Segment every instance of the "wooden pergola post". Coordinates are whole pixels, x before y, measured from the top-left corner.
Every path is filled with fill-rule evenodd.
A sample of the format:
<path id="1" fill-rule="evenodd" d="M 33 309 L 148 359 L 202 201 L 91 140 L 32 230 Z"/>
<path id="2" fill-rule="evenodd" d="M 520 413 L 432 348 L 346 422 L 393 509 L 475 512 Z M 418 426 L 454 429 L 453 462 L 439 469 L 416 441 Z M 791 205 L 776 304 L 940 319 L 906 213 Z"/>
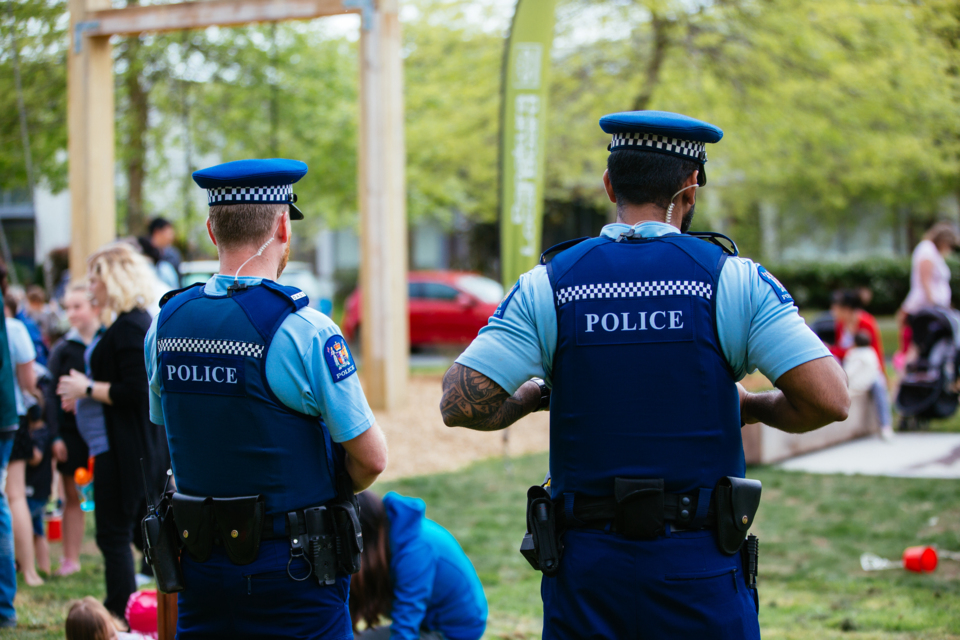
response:
<path id="1" fill-rule="evenodd" d="M 68 57 L 68 147 L 72 227 L 69 259 L 73 278 L 80 278 L 86 274 L 86 258 L 99 247 L 116 237 L 116 217 L 114 181 L 114 94 L 111 47 L 109 36 L 85 36 L 84 31 L 90 27 L 89 12 L 110 8 L 110 0 L 69 0 L 71 47 Z"/>
<path id="2" fill-rule="evenodd" d="M 404 124 L 402 88 L 401 39 L 397 0 L 379 0 L 375 14 L 364 20 L 361 35 L 361 60 L 359 185 L 361 220 L 361 269 L 360 274 L 363 316 L 361 327 L 364 372 L 367 395 L 373 409 L 388 409 L 399 406 L 405 398 L 409 363 L 409 341 L 407 303 L 407 245 Z"/>
<path id="3" fill-rule="evenodd" d="M 216 0 L 112 9 L 110 0 L 69 0 L 72 45 L 68 60 L 69 162 L 72 215 L 71 273 L 77 278 L 86 272 L 86 258 L 101 245 L 116 238 L 116 221 L 114 179 L 114 104 L 110 36 L 322 17 L 347 13 L 361 13 L 361 84 L 359 170 L 362 263 L 360 283 L 363 294 L 362 353 L 368 400 L 374 409 L 390 409 L 404 403 L 409 363 L 407 300 L 407 249 L 404 133 L 401 46 L 398 0 Z"/>

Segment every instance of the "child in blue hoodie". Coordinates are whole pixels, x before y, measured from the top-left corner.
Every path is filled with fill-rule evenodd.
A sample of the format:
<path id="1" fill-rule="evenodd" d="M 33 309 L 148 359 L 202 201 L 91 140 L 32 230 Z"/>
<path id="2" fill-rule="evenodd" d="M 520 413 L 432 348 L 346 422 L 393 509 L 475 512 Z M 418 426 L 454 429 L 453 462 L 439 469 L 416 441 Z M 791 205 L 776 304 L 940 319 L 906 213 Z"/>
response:
<path id="1" fill-rule="evenodd" d="M 454 537 L 442 527 L 425 517 L 425 503 L 417 498 L 410 498 L 391 492 L 381 499 L 368 490 L 358 495 L 361 508 L 360 515 L 364 545 L 360 572 L 352 577 L 350 591 L 350 611 L 355 631 L 358 621 L 363 620 L 368 628 L 355 636 L 359 640 L 479 640 L 484 633 L 488 609 L 482 586 L 473 566 Z M 379 626 L 381 616 L 391 618 L 390 626 Z"/>

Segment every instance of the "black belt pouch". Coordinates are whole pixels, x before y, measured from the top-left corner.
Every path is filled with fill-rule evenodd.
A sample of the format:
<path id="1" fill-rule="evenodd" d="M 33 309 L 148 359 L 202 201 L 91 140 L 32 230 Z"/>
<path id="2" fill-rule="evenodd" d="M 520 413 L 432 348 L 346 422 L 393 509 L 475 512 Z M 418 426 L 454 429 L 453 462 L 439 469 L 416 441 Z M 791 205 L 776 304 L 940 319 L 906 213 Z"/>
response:
<path id="1" fill-rule="evenodd" d="M 615 527 L 617 532 L 629 539 L 638 539 L 647 540 L 656 538 L 664 533 L 664 479 L 637 479 L 615 478 Z"/>
<path id="2" fill-rule="evenodd" d="M 359 507 L 356 497 L 329 505 L 328 510 L 332 512 L 334 519 L 337 557 L 340 568 L 344 573 L 351 575 L 359 572 L 361 565 L 361 556 L 363 549 L 363 542 L 362 531 L 359 519 Z"/>
<path id="3" fill-rule="evenodd" d="M 528 488 L 527 497 L 527 528 L 532 537 L 534 552 L 538 562 L 538 567 L 545 576 L 551 577 L 556 575 L 559 571 L 559 564 L 563 548 L 559 538 L 556 508 L 548 491 L 539 485 Z"/>
<path id="4" fill-rule="evenodd" d="M 217 528 L 216 533 L 222 542 L 229 559 L 235 564 L 244 565 L 252 563 L 257 557 L 260 543 L 264 516 L 264 499 L 260 495 L 231 498 L 211 498 Z"/>
<path id="5" fill-rule="evenodd" d="M 739 551 L 750 527 L 753 523 L 759 506 L 762 486 L 760 481 L 756 480 L 726 476 L 719 481 L 714 491 L 714 498 L 716 502 L 717 532 L 717 540 L 720 550 L 727 555 L 734 555 Z"/>
<path id="6" fill-rule="evenodd" d="M 210 498 L 196 497 L 174 492 L 171 498 L 172 510 L 181 547 L 186 549 L 190 557 L 197 562 L 204 562 L 210 557 L 214 536 L 214 526 L 212 520 L 212 513 Z"/>

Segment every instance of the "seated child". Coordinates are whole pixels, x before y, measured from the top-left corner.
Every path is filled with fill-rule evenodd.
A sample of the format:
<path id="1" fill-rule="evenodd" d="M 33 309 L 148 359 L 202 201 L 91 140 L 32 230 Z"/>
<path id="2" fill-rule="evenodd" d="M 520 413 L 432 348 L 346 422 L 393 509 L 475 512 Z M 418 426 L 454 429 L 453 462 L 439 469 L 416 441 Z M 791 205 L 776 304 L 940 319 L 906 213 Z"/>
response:
<path id="1" fill-rule="evenodd" d="M 48 429 L 43 421 L 39 419 L 39 411 L 33 412 L 36 406 L 27 411 L 30 422 L 30 437 L 33 450 L 32 458 L 27 461 L 25 492 L 33 526 L 35 556 L 37 569 L 47 574 L 51 572 L 49 548 L 44 529 L 44 514 L 50 498 L 53 478 L 52 463 L 52 446 Z"/>
<path id="2" fill-rule="evenodd" d="M 101 602 L 91 596 L 87 596 L 71 605 L 66 621 L 66 640 L 146 640 L 147 636 L 121 631 L 126 626 L 110 614 Z"/>
<path id="3" fill-rule="evenodd" d="M 869 393 L 874 401 L 880 421 L 880 435 L 885 440 L 891 440 L 893 436 L 892 419 L 885 377 L 875 350 L 871 345 L 871 339 L 869 334 L 865 332 L 858 332 L 854 337 L 854 346 L 847 351 L 843 358 L 843 366 L 848 378 L 848 386 L 851 392 Z"/>
<path id="4" fill-rule="evenodd" d="M 359 640 L 479 640 L 484 633 L 488 610 L 484 591 L 475 569 L 455 538 L 445 529 L 425 516 L 424 501 L 390 492 L 381 499 L 369 490 L 358 494 L 360 505 L 360 519 L 364 540 L 360 572 L 352 577 L 349 605 L 354 626 L 362 620 L 368 628 L 354 636 Z M 391 624 L 380 626 L 382 616 L 390 617 Z"/>

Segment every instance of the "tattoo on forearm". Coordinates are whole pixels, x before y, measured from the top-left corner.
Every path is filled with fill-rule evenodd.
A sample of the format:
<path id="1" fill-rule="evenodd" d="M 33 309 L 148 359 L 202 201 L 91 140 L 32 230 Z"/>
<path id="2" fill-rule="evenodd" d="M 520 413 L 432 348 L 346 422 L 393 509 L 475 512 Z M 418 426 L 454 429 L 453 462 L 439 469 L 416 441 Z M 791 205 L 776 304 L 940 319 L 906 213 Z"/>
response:
<path id="1" fill-rule="evenodd" d="M 491 431 L 506 428 L 534 409 L 528 406 L 518 389 L 517 395 L 510 396 L 503 388 L 486 376 L 472 369 L 455 363 L 445 375 L 443 381 L 443 396 L 440 407 L 445 423 L 451 426 L 460 426 L 476 430 Z"/>

